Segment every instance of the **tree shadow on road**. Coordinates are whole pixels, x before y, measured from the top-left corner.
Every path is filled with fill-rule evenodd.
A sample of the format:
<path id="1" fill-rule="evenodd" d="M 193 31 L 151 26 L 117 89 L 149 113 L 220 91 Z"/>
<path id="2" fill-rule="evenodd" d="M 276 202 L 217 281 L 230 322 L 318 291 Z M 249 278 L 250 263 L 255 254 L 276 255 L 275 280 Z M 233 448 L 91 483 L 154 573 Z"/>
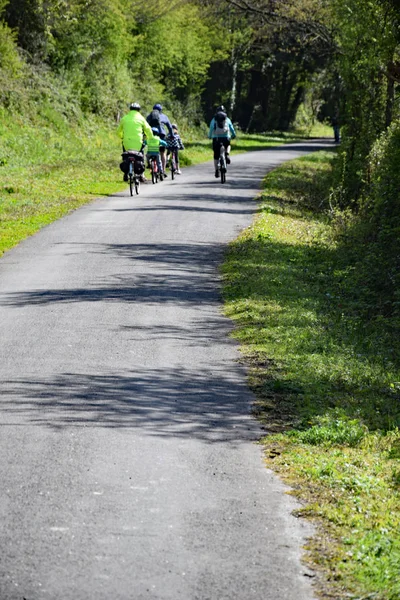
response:
<path id="1" fill-rule="evenodd" d="M 96 302 L 137 303 L 145 302 L 150 304 L 169 303 L 180 303 L 191 304 L 214 303 L 220 301 L 220 294 L 217 268 L 223 259 L 224 244 L 175 244 L 76 244 L 76 252 L 82 251 L 82 245 L 86 253 L 114 255 L 115 259 L 120 259 L 125 271 L 118 273 L 118 263 L 113 263 L 113 274 L 99 274 L 92 285 L 81 287 L 46 289 L 36 289 L 0 295 L 0 306 L 18 307 L 29 306 L 42 306 L 60 303 Z M 127 261 L 137 267 L 126 274 Z"/>
<path id="2" fill-rule="evenodd" d="M 0 392 L 2 396 L 1 411 L 8 421 L 13 416 L 30 424 L 57 429 L 76 427 L 138 428 L 145 434 L 158 437 L 168 437 L 197 438 L 209 443 L 223 441 L 239 442 L 260 437 L 260 429 L 249 416 L 250 394 L 237 366 L 230 371 L 227 365 L 220 365 L 211 371 L 199 369 L 193 370 L 179 368 L 167 369 L 143 369 L 138 373 L 92 375 L 83 373 L 65 373 L 53 378 L 22 378 L 0 383 Z"/>

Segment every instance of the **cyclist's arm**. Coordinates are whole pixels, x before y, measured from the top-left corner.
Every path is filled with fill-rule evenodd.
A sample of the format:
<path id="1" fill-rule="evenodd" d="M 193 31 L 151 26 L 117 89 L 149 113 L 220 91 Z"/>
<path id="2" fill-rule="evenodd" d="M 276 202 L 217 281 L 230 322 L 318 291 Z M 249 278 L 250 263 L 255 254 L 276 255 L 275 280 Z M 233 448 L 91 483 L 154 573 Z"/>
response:
<path id="1" fill-rule="evenodd" d="M 209 139 L 212 139 L 213 136 L 212 135 L 214 129 L 215 119 L 213 118 L 210 123 L 209 131 L 208 136 Z"/>
<path id="2" fill-rule="evenodd" d="M 160 146 L 167 147 L 168 147 L 168 143 L 164 140 L 160 139 Z"/>
<path id="3" fill-rule="evenodd" d="M 228 124 L 232 139 L 236 138 L 236 132 L 231 121 L 229 119 Z"/>
<path id="4" fill-rule="evenodd" d="M 164 124 L 167 125 L 168 131 L 169 131 L 169 135 L 173 136 L 173 132 L 171 123 L 168 117 L 167 118 L 165 114 L 164 116 L 164 120 L 165 118 Z"/>

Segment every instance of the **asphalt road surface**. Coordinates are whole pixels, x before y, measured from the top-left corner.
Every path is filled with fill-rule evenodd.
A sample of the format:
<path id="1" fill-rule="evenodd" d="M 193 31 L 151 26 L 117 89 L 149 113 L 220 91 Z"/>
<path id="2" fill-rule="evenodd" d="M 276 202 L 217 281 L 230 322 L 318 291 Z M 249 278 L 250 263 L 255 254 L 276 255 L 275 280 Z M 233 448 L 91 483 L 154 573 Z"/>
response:
<path id="1" fill-rule="evenodd" d="M 143 186 L 139 197 L 130 197 L 128 191 L 98 200 L 46 228 L 0 258 L 0 600 L 312 600 L 312 574 L 301 563 L 302 546 L 310 531 L 305 523 L 291 515 L 296 502 L 285 493 L 286 489 L 264 465 L 261 447 L 255 443 L 261 431 L 249 413 L 252 397 L 246 386 L 246 373 L 238 361 L 238 348 L 229 336 L 233 325 L 222 315 L 218 269 L 225 245 L 253 220 L 259 183 L 266 170 L 322 146 L 316 142 L 234 156 L 225 186 L 214 178 L 212 162 L 186 169 L 177 180 Z"/>

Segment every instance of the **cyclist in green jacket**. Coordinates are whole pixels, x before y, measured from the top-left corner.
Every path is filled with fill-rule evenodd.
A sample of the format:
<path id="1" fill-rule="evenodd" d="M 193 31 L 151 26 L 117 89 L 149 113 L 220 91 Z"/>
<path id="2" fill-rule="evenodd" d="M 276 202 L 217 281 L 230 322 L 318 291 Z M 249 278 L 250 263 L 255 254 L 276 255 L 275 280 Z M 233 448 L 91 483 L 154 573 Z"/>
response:
<path id="1" fill-rule="evenodd" d="M 125 116 L 121 118 L 117 131 L 118 135 L 121 137 L 124 151 L 131 150 L 140 151 L 142 147 L 144 136 L 148 139 L 153 138 L 153 133 L 151 128 L 144 117 L 140 112 L 140 106 L 137 102 L 130 104 L 130 111 Z"/>

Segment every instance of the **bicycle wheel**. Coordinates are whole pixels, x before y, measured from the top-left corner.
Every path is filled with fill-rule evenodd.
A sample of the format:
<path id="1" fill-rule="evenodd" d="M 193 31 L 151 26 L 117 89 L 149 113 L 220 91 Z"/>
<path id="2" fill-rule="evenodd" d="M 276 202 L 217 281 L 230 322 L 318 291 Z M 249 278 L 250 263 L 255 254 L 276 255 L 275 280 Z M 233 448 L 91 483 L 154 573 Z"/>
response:
<path id="1" fill-rule="evenodd" d="M 156 175 L 154 162 L 151 162 L 151 174 L 152 182 L 154 185 L 157 181 L 157 175 Z"/>
<path id="2" fill-rule="evenodd" d="M 130 194 L 132 197 L 133 195 L 134 181 L 134 177 L 132 173 L 130 173 L 129 176 Z"/>
<path id="3" fill-rule="evenodd" d="M 135 178 L 135 189 L 136 195 L 138 195 L 140 190 L 140 180 L 139 176 L 136 175 Z"/>
<path id="4" fill-rule="evenodd" d="M 225 183 L 226 181 L 226 169 L 222 168 L 221 169 L 221 183 Z"/>

